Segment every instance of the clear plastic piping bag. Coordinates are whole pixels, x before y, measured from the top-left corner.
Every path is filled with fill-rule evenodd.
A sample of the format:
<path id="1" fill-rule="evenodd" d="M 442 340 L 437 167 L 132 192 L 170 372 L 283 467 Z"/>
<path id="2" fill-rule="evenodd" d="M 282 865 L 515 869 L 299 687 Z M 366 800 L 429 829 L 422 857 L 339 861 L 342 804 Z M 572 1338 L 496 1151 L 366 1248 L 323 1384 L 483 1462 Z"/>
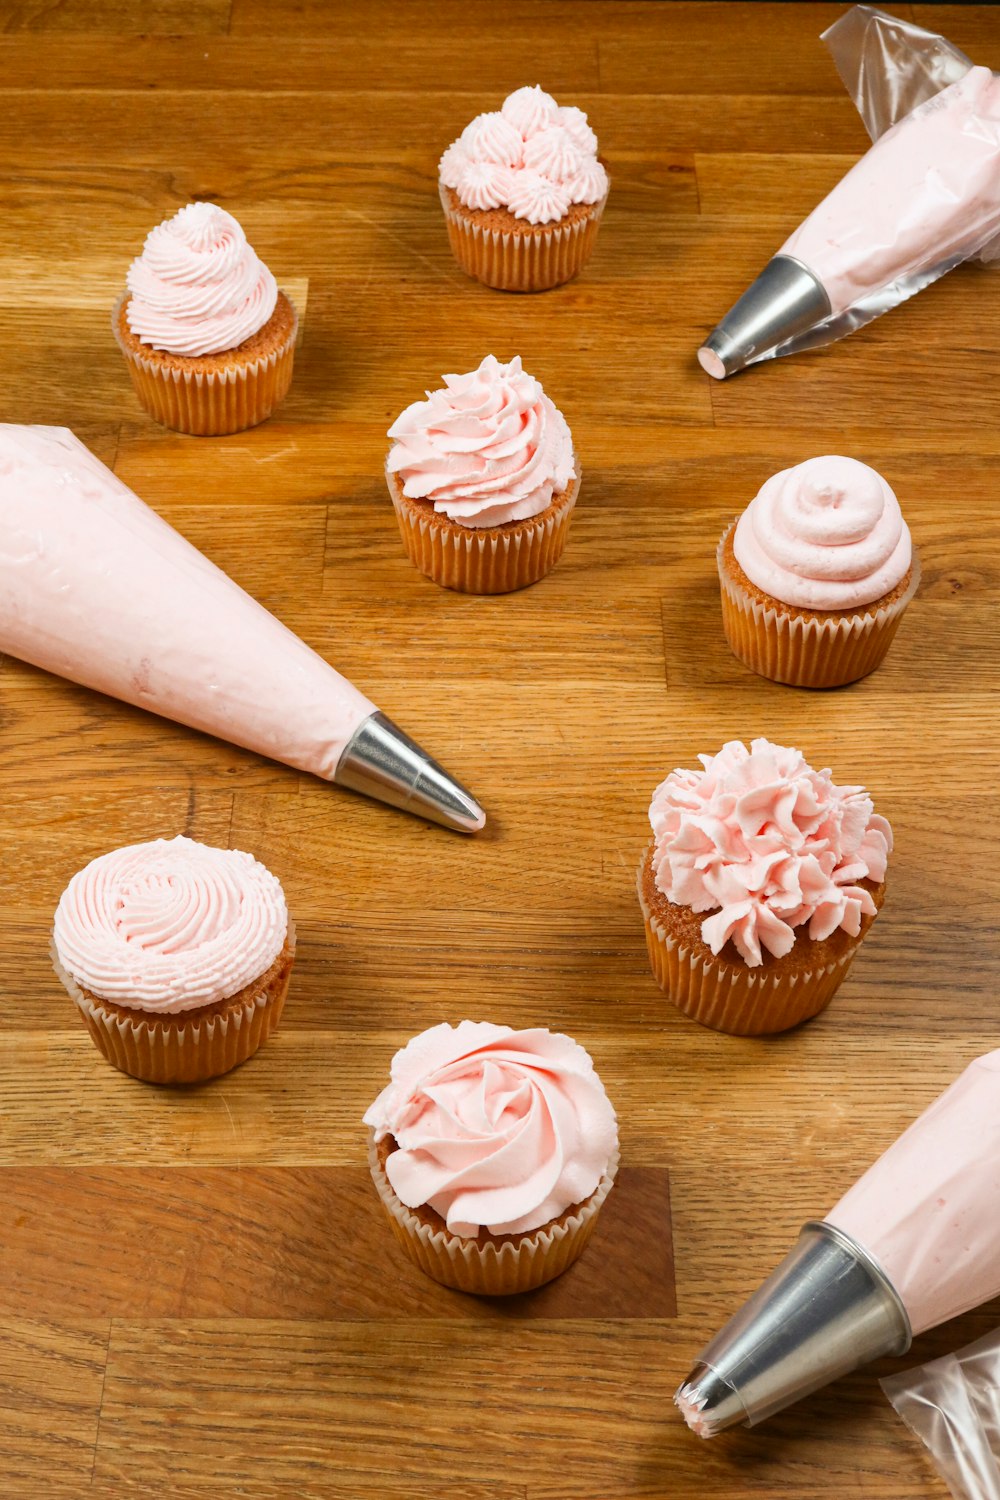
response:
<path id="1" fill-rule="evenodd" d="M 874 170 L 865 157 L 802 223 L 776 255 L 804 265 L 827 292 L 831 311 L 825 318 L 779 342 L 748 353 L 744 365 L 833 343 L 893 308 L 966 260 L 978 258 L 987 263 L 1000 259 L 1000 77 L 980 67 L 967 86 L 975 98 L 959 130 L 963 150 L 940 173 L 932 156 L 895 228 L 876 210 L 870 227 L 871 251 L 857 244 L 865 225 L 866 179 Z M 942 108 L 928 102 L 964 79 L 975 66 L 966 55 L 941 36 L 867 5 L 856 5 L 821 36 L 876 146 L 889 130 L 921 107 Z M 929 149 L 927 115 L 903 127 L 918 159 Z M 837 239 L 836 225 L 849 225 L 844 250 L 827 250 Z M 810 262 L 814 250 L 822 263 Z"/>
<path id="2" fill-rule="evenodd" d="M 974 64 L 963 52 L 941 36 L 868 5 L 858 4 L 833 24 L 821 36 L 873 142 L 913 109 L 963 76 Z"/>
<path id="3" fill-rule="evenodd" d="M 1000 1500 L 1000 1328 L 958 1352 L 881 1381 L 882 1389 L 903 1421 L 927 1447 L 940 1474 L 956 1500 Z"/>

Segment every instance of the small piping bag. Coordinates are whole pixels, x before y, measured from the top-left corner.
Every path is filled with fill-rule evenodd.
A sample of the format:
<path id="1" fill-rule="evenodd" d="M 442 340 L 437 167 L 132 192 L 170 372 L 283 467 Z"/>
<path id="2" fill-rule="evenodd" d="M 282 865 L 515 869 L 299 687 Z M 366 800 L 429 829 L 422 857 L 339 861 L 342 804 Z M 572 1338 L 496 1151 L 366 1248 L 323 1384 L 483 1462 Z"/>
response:
<path id="1" fill-rule="evenodd" d="M 868 6 L 857 5 L 822 35 L 875 143 L 784 244 L 697 352 L 704 371 L 719 380 L 762 360 L 819 347 L 841 338 L 902 302 L 967 259 L 1000 257 L 1000 77 L 972 62 L 944 38 Z"/>
<path id="2" fill-rule="evenodd" d="M 485 815 L 473 797 L 364 695 L 157 515 L 64 428 L 0 424 L 0 650 L 56 674 L 460 831 L 473 832 L 485 825 Z"/>
<path id="3" fill-rule="evenodd" d="M 1000 1294 L 1000 1050 L 976 1059 L 853 1186 L 824 1220 L 807 1223 L 792 1251 L 746 1304 L 705 1347 L 674 1398 L 690 1427 L 702 1437 L 711 1437 L 738 1423 L 753 1425 L 874 1358 L 905 1353 L 913 1336 Z"/>

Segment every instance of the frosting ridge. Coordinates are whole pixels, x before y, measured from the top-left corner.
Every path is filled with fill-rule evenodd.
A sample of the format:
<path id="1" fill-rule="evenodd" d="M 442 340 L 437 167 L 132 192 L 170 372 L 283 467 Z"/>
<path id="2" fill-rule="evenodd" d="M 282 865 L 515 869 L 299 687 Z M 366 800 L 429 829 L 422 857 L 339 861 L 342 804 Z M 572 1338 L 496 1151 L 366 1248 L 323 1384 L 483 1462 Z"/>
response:
<path id="1" fill-rule="evenodd" d="M 463 1021 L 456 1026 L 442 1023 L 412 1039 L 391 1061 L 391 1081 L 364 1114 L 378 1141 L 391 1134 L 399 1147 L 386 1160 L 385 1171 L 399 1199 L 410 1208 L 428 1205 L 444 1217 L 450 1232 L 464 1238 L 476 1238 L 483 1227 L 491 1234 L 528 1234 L 588 1198 L 597 1189 L 617 1147 L 617 1119 L 587 1051 L 569 1037 L 543 1029 L 518 1030 L 489 1023 Z"/>
<path id="2" fill-rule="evenodd" d="M 890 592 L 904 579 L 912 562 L 912 542 L 895 494 L 876 470 L 851 458 L 829 455 L 808 460 L 770 477 L 740 517 L 733 538 L 734 554 L 745 575 L 761 590 L 789 606 L 813 610 L 846 610 L 862 607 Z"/>
<path id="3" fill-rule="evenodd" d="M 656 886 L 669 901 L 709 915 L 701 925 L 702 938 L 716 956 L 730 939 L 749 968 L 762 964 L 762 947 L 778 959 L 788 953 L 796 942 L 796 928 L 805 926 L 809 939 L 820 941 L 839 929 L 857 937 L 863 915 L 876 915 L 872 894 L 857 882 L 884 880 L 893 837 L 888 822 L 874 811 L 872 800 L 861 786 L 836 786 L 829 770 L 813 771 L 799 751 L 758 738 L 747 748 L 741 741 L 729 741 L 715 756 L 701 755 L 702 771 L 674 770 L 654 792 L 649 814 L 654 837 L 653 870 Z"/>
<path id="4" fill-rule="evenodd" d="M 247 242 L 243 229 L 233 216 L 213 203 L 201 202 L 188 204 L 148 233 L 141 255 L 132 262 L 126 278 L 130 295 L 125 314 L 132 333 L 153 348 L 188 357 L 218 353 L 237 347 L 266 324 L 275 310 L 278 292 L 274 277 Z"/>
<path id="5" fill-rule="evenodd" d="M 567 422 L 535 378 L 524 372 L 519 356 L 502 366 L 492 354 L 472 373 L 444 375 L 445 386 L 408 407 L 387 432 L 394 441 L 387 462 L 388 473 L 399 475 L 405 496 L 430 502 L 436 511 L 469 528 L 492 527 L 538 515 L 577 477 L 572 442 Z"/>
<path id="6" fill-rule="evenodd" d="M 96 858 L 71 878 L 59 901 L 54 922 L 54 945 L 60 964 L 74 980 L 98 996 L 122 1005 L 160 1013 L 176 1013 L 212 1004 L 233 995 L 264 973 L 281 952 L 288 931 L 288 913 L 280 881 L 248 853 L 207 846 L 182 835 L 119 848 Z"/>
<path id="7" fill-rule="evenodd" d="M 516 90 L 506 98 L 500 110 L 477 115 L 440 158 L 439 175 L 444 186 L 453 190 L 465 206 L 472 209 L 507 208 L 515 217 L 536 225 L 559 221 L 574 203 L 591 204 L 601 202 L 608 191 L 608 175 L 597 158 L 598 142 L 584 112 L 573 106 L 561 107 L 537 85 Z M 484 188 L 483 167 L 500 168 L 504 175 L 490 174 Z"/>

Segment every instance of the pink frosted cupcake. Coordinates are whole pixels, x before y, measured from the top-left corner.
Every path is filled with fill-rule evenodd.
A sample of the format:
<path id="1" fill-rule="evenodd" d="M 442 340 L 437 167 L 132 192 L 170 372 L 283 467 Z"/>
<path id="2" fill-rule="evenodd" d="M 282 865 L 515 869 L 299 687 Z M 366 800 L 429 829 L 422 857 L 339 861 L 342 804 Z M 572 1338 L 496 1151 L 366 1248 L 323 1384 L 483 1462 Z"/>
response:
<path id="1" fill-rule="evenodd" d="M 638 893 L 651 965 L 658 984 L 685 1014 L 713 1029 L 743 1035 L 781 1032 L 813 1016 L 828 1005 L 883 903 L 891 830 L 861 786 L 836 786 L 828 770 L 814 771 L 798 751 L 757 738 L 750 748 L 734 740 L 713 756 L 701 755 L 701 771 L 674 770 L 655 791 L 649 813 L 653 836 L 638 872 Z"/>
<path id="2" fill-rule="evenodd" d="M 609 186 L 607 173 L 597 154 L 599 145 L 585 113 L 574 107 L 559 107 L 552 97 L 537 86 L 519 88 L 507 98 L 499 111 L 478 115 L 441 157 L 439 189 L 453 252 L 463 271 L 492 288 L 523 292 L 544 290 L 569 281 L 579 273 L 593 249 Z"/>
<path id="3" fill-rule="evenodd" d="M 127 291 L 115 305 L 111 324 L 139 400 L 146 411 L 165 426 L 192 435 L 223 435 L 241 431 L 263 422 L 284 399 L 291 379 L 297 330 L 296 309 L 249 244 L 237 220 L 216 205 L 202 202 L 188 205 L 149 233 L 142 254 L 132 263 L 127 276 Z"/>
<path id="4" fill-rule="evenodd" d="M 57 906 L 53 937 L 53 959 L 58 976 L 80 1010 L 93 1041 L 114 1066 L 136 1078 L 155 1083 L 194 1083 L 226 1072 L 252 1055 L 278 1025 L 287 993 L 294 956 L 294 933 L 279 880 L 248 853 L 210 847 L 182 836 L 119 848 L 95 859 L 72 878 Z"/>
<path id="5" fill-rule="evenodd" d="M 411 1040 L 392 1060 L 391 1081 L 363 1116 L 372 1133 L 368 1159 L 373 1179 L 397 1240 L 418 1266 L 439 1282 L 462 1291 L 495 1295 L 528 1291 L 554 1278 L 578 1258 L 589 1239 L 618 1167 L 617 1119 L 587 1052 L 568 1037 L 542 1029 L 520 1030 L 463 1020 L 458 1026 L 438 1025 Z"/>
<path id="6" fill-rule="evenodd" d="M 421 572 L 442 586 L 469 593 L 492 594 L 508 592 L 535 583 L 553 568 L 563 552 L 581 477 L 567 422 L 537 381 L 522 369 L 520 357 L 503 366 L 489 355 L 475 372 L 444 376 L 445 386 L 407 408 L 388 431 L 394 443 L 387 460 L 387 480 L 406 553 Z"/>
<path id="7" fill-rule="evenodd" d="M 717 552 L 725 633 L 733 653 L 759 675 L 796 687 L 827 688 L 850 683 L 872 672 L 883 660 L 920 579 L 919 560 L 894 492 L 877 472 L 854 459 L 826 455 L 807 461 L 771 477 L 740 517 L 724 533 Z"/>

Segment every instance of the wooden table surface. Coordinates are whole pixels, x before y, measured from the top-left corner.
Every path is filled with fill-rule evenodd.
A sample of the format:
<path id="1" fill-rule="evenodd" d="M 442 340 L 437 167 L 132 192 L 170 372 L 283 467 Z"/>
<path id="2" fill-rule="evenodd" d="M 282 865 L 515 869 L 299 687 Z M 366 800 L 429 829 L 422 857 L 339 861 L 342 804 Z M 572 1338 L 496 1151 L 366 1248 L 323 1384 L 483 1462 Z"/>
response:
<path id="1" fill-rule="evenodd" d="M 996 768 L 1000 546 L 996 524 L 998 271 L 967 267 L 844 343 L 714 385 L 695 366 L 697 342 L 867 142 L 818 37 L 841 4 L 419 3 L 380 6 L 300 0 L 28 0 L 4 5 L 0 55 L 0 373 L 5 421 L 69 424 L 142 497 L 373 697 L 482 798 L 491 822 L 468 840 L 0 658 L 0 1492 L 6 1497 L 162 1495 L 473 1500 L 940 1498 L 945 1490 L 879 1391 L 876 1376 L 953 1348 L 1000 1322 L 996 1305 L 918 1341 L 910 1358 L 864 1371 L 761 1428 L 702 1444 L 684 1429 L 670 1398 L 696 1352 L 794 1240 L 971 1058 L 997 1044 Z M 798 1033 L 741 1041 L 701 1029 L 676 1013 L 650 979 L 633 883 L 657 779 L 730 738 L 758 735 L 793 744 L 844 782 L 865 782 L 897 832 L 887 905 L 832 1009 Z M 383 1083 L 393 1050 L 428 1025 L 465 1016 L 564 1029 L 589 1047 L 621 1116 L 624 1169 L 596 1239 L 579 1267 L 538 1297 L 499 1307 L 443 1291 L 400 1259 L 367 1180 L 361 1113 Z M 151 1088 L 112 1071 L 91 1046 L 46 957 L 53 909 L 71 873 L 111 846 L 177 832 L 253 851 L 282 878 L 299 931 L 299 955 L 281 1033 L 242 1070 L 192 1091 Z M 774 470 L 831 450 L 873 463 L 896 488 L 923 557 L 923 582 L 885 667 L 850 689 L 814 695 L 758 681 L 730 656 L 721 633 L 713 548 L 722 527 Z M 569 418 L 585 478 L 565 559 L 541 585 L 506 599 L 463 598 L 430 585 L 404 560 L 381 473 L 387 426 L 406 403 L 487 354 L 520 355 Z M 137 407 L 109 329 L 109 307 L 148 228 L 196 196 L 223 203 L 306 311 L 293 389 L 278 418 L 234 439 L 194 440 L 159 429 Z M 464 279 L 450 258 L 435 187 L 437 155 L 475 113 L 535 80 L 590 112 L 614 181 L 594 260 L 579 282 L 537 297 L 502 296 Z M 1000 68 L 1000 11 L 982 6 L 895 6 Z"/>

